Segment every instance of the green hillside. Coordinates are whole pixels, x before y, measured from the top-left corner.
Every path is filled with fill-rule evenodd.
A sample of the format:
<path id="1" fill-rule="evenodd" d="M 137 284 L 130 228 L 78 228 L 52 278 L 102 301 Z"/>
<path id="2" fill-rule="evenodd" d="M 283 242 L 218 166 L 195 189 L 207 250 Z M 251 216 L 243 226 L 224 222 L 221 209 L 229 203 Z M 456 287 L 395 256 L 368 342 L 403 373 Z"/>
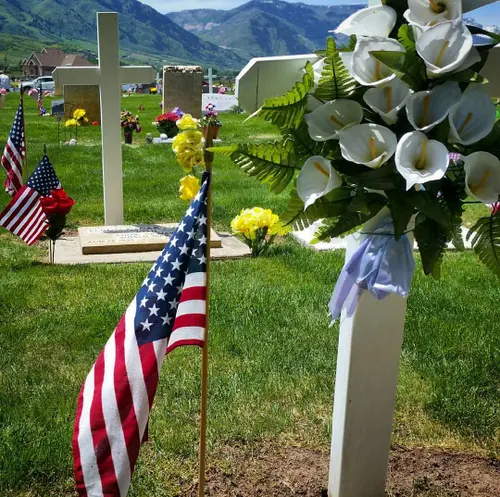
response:
<path id="1" fill-rule="evenodd" d="M 246 61 L 231 51 L 223 49 L 200 38 L 180 27 L 169 19 L 152 8 L 135 0 L 24 0 L 1 0 L 0 5 L 0 63 L 6 54 L 12 63 L 17 63 L 31 52 L 45 46 L 60 46 L 64 48 L 72 47 L 96 51 L 96 11 L 117 11 L 120 15 L 120 43 L 126 62 L 143 61 L 150 61 L 159 66 L 164 62 L 176 62 L 193 63 L 225 69 L 240 69 Z"/>

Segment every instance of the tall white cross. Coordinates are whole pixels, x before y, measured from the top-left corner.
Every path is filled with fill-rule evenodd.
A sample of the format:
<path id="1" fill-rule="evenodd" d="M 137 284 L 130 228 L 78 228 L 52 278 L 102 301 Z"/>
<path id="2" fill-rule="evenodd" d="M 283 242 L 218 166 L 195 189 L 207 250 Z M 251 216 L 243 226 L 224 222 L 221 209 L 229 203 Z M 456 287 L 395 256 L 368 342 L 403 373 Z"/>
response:
<path id="1" fill-rule="evenodd" d="M 208 78 L 209 82 L 209 94 L 213 94 L 213 80 L 218 76 L 214 74 L 213 73 L 212 67 L 208 69 L 208 74 L 203 77 Z"/>
<path id="2" fill-rule="evenodd" d="M 66 85 L 100 85 L 102 152 L 105 225 L 122 225 L 124 221 L 123 216 L 123 189 L 121 135 L 120 119 L 121 103 L 121 85 L 128 83 L 151 83 L 155 78 L 155 72 L 151 66 L 140 66 L 120 67 L 118 28 L 118 13 L 98 12 L 97 17 L 97 30 L 99 66 L 95 67 L 60 67 L 52 71 L 56 88 Z"/>

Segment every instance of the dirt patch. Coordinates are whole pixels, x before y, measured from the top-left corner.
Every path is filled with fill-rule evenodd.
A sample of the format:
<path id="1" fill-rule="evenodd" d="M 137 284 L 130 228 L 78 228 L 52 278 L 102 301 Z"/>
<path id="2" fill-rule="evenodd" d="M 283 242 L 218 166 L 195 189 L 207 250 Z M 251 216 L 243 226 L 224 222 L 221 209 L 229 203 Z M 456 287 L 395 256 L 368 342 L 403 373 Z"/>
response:
<path id="1" fill-rule="evenodd" d="M 281 448 L 261 446 L 257 448 L 226 447 L 218 458 L 218 462 L 209 466 L 205 495 L 221 497 L 297 497 L 327 497 L 328 453 L 321 451 L 293 447 Z M 394 448 L 391 453 L 388 483 L 388 496 L 396 497 L 500 497 L 500 462 L 465 454 L 457 454 L 419 449 Z M 184 497 L 197 497 L 197 485 L 193 485 L 180 494 Z"/>

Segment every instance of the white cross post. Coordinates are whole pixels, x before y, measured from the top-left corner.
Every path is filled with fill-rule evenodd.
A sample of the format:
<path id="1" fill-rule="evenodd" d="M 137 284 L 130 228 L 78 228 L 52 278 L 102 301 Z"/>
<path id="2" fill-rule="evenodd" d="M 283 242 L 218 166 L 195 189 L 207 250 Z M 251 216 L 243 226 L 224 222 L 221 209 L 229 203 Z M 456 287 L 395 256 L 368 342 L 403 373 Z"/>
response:
<path id="1" fill-rule="evenodd" d="M 208 69 L 208 74 L 203 77 L 208 78 L 209 82 L 209 94 L 213 94 L 213 80 L 218 76 L 214 74 L 213 73 L 212 67 Z"/>
<path id="2" fill-rule="evenodd" d="M 98 12 L 97 17 L 97 27 L 99 67 L 60 67 L 52 71 L 56 88 L 65 85 L 100 85 L 102 152 L 105 225 L 122 225 L 124 221 L 123 216 L 123 184 L 120 116 L 121 106 L 121 85 L 128 83 L 151 83 L 155 77 L 155 72 L 151 66 L 138 66 L 120 67 L 118 28 L 118 13 Z"/>

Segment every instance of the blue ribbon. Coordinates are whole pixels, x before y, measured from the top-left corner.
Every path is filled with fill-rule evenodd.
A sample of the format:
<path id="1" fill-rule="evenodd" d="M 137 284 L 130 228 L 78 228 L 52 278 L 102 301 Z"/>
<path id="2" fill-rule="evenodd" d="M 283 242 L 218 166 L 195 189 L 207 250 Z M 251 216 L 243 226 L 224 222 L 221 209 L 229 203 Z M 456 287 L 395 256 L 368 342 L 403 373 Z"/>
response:
<path id="1" fill-rule="evenodd" d="M 349 317 L 353 315 L 363 291 L 368 290 L 377 300 L 381 300 L 391 293 L 407 298 L 410 289 L 415 267 L 412 248 L 408 235 L 403 235 L 397 242 L 393 233 L 394 228 L 392 222 L 385 222 L 365 239 L 353 255 L 344 265 L 334 290 L 329 306 L 334 323 L 339 317 L 344 309 Z"/>

